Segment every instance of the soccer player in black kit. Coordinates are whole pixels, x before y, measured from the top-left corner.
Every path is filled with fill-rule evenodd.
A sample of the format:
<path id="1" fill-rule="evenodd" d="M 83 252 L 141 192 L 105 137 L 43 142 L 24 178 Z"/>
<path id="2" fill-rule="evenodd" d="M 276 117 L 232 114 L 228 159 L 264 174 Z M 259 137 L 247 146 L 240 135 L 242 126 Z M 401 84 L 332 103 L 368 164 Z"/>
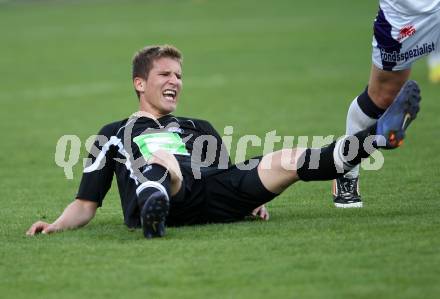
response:
<path id="1" fill-rule="evenodd" d="M 89 161 L 85 168 L 76 199 L 68 205 L 60 217 L 52 223 L 38 221 L 29 228 L 26 234 L 49 233 L 84 226 L 92 219 L 110 187 L 115 173 L 120 195 L 125 224 L 129 227 L 142 227 L 145 238 L 162 237 L 167 226 L 239 221 L 252 213 L 266 220 L 268 215 L 264 205 L 297 181 L 330 180 L 343 175 L 378 148 L 396 148 L 402 143 L 406 129 L 419 110 L 420 92 L 415 81 L 407 81 L 393 103 L 375 125 L 352 136 L 347 136 L 319 149 L 306 148 L 284 149 L 234 165 L 230 163 L 228 154 L 220 136 L 208 121 L 173 116 L 182 86 L 182 55 L 175 47 L 165 45 L 147 47 L 137 52 L 133 59 L 132 79 L 139 101 L 139 110 L 129 118 L 106 125 L 100 131 L 90 152 Z"/>

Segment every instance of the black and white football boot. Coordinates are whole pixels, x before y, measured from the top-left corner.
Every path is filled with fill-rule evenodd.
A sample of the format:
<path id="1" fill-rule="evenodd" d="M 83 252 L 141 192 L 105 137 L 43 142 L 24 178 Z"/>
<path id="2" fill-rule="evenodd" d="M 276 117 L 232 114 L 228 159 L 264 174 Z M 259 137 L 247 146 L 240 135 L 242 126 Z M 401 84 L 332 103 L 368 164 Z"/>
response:
<path id="1" fill-rule="evenodd" d="M 350 178 L 340 177 L 340 178 L 333 180 L 333 199 L 335 207 L 340 208 L 361 208 L 363 205 L 362 200 L 360 196 L 359 189 L 359 183 L 358 178 Z"/>

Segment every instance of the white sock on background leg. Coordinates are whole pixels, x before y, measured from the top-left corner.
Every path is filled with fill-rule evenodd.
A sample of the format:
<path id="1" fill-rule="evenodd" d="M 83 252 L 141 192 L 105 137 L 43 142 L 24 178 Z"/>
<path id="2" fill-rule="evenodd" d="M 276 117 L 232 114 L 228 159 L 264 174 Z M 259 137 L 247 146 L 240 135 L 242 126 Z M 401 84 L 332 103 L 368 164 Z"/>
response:
<path id="1" fill-rule="evenodd" d="M 352 102 L 350 106 L 347 114 L 346 127 L 346 135 L 353 135 L 373 125 L 377 120 L 377 119 L 372 118 L 365 114 L 362 110 L 358 103 L 357 98 L 355 98 Z M 350 178 L 355 178 L 359 176 L 359 170 L 360 166 L 357 165 L 347 173 L 343 177 Z"/>

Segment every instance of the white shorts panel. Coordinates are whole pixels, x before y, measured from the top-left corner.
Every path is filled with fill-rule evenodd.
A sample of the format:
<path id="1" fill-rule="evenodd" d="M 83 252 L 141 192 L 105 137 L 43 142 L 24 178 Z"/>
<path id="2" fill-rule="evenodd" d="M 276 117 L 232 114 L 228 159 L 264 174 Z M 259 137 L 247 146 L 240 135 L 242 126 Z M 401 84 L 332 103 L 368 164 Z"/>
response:
<path id="1" fill-rule="evenodd" d="M 391 71 L 402 70 L 410 68 L 413 62 L 430 53 L 439 50 L 440 46 L 440 11 L 430 14 L 421 14 L 414 16 L 409 16 L 401 15 L 394 11 L 385 11 L 380 9 L 374 23 L 374 29 L 372 59 L 373 63 L 381 69 Z"/>

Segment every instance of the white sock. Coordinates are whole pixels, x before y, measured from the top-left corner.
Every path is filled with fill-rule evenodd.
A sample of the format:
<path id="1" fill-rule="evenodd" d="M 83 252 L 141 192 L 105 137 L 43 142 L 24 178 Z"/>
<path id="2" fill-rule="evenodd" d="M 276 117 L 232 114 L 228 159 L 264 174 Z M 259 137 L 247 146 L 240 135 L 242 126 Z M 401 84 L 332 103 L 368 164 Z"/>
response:
<path id="1" fill-rule="evenodd" d="M 352 102 L 350 106 L 347 114 L 346 127 L 346 135 L 353 135 L 373 125 L 377 120 L 366 115 L 362 110 L 359 105 L 357 101 L 357 96 Z M 344 175 L 344 177 L 349 178 L 357 178 L 359 175 L 359 165 L 354 167 L 354 168 Z"/>

